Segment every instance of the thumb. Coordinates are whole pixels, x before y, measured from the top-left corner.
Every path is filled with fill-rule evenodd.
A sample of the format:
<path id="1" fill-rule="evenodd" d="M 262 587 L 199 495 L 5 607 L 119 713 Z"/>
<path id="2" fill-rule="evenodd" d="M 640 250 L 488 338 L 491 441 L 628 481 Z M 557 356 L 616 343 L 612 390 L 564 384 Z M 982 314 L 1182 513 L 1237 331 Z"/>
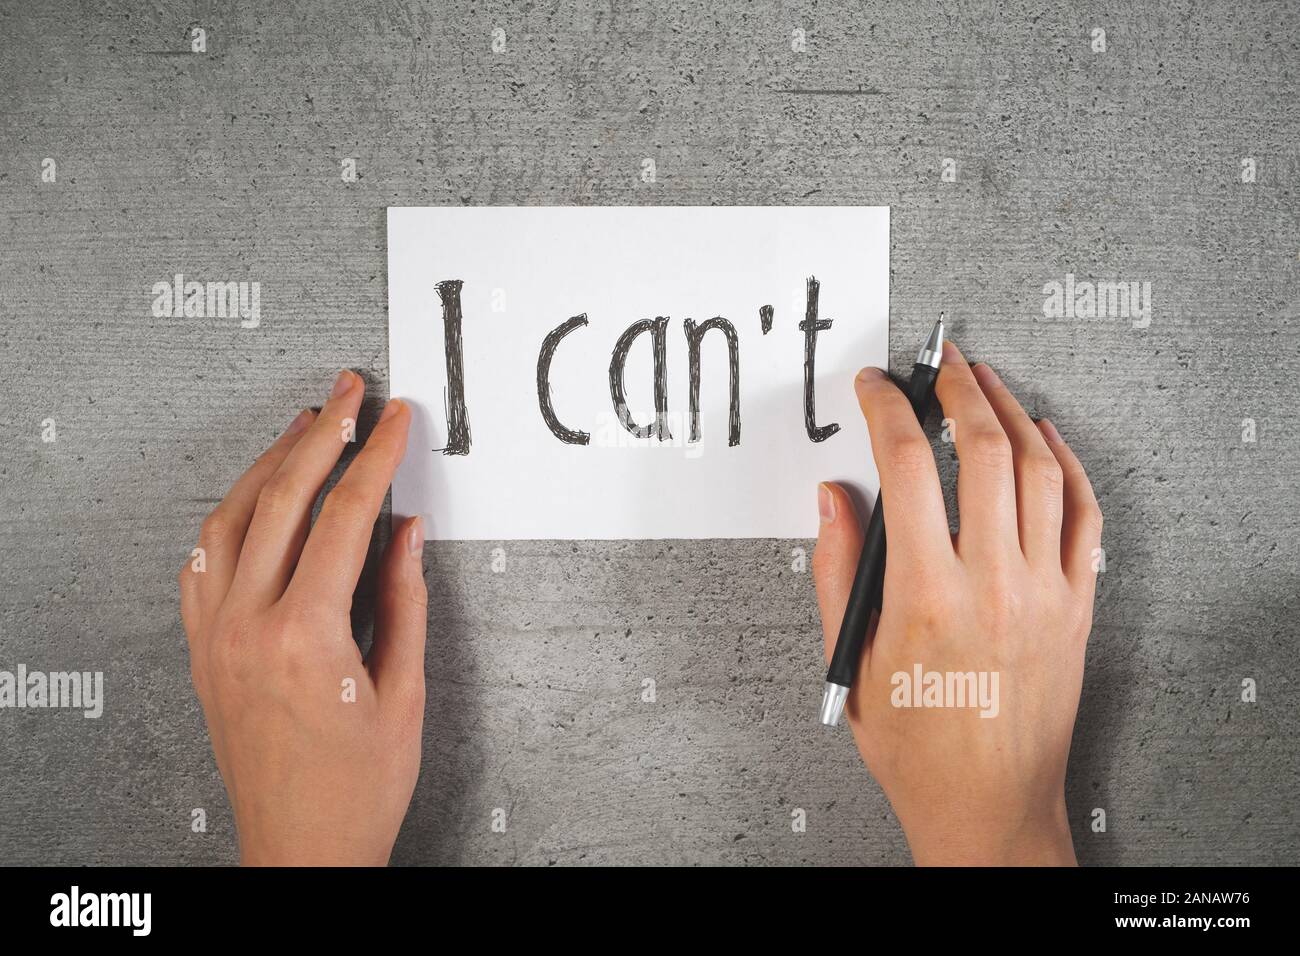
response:
<path id="1" fill-rule="evenodd" d="M 381 699 L 395 694 L 423 712 L 424 688 L 424 665 L 427 617 L 427 592 L 423 574 L 423 525 L 420 516 L 414 516 L 403 523 L 389 543 L 384 555 L 380 571 L 374 637 L 367 663 Z"/>
<path id="2" fill-rule="evenodd" d="M 813 575 L 823 626 L 825 652 L 828 662 L 833 651 L 852 586 L 863 542 L 863 533 L 849 495 L 837 483 L 825 482 L 818 485 L 819 534 L 812 562 Z"/>

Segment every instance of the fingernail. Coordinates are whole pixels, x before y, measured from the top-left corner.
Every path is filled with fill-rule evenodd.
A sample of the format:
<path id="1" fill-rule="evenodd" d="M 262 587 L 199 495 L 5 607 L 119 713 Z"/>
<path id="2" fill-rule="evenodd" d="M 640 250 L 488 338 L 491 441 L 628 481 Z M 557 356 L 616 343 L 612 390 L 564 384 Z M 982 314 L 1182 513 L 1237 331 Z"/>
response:
<path id="1" fill-rule="evenodd" d="M 1058 443 L 1062 442 L 1062 438 L 1053 423 L 1047 417 L 1040 420 L 1040 426 L 1048 441 Z"/>
<path id="2" fill-rule="evenodd" d="M 981 362 L 976 364 L 973 368 L 978 376 L 991 385 L 1001 385 L 1001 379 L 993 369 L 985 363 Z"/>
<path id="3" fill-rule="evenodd" d="M 390 400 L 385 407 L 379 420 L 381 422 L 385 421 L 397 413 L 402 404 L 401 399 L 394 398 Z"/>
<path id="4" fill-rule="evenodd" d="M 878 379 L 884 375 L 883 371 L 875 367 L 865 367 L 858 372 L 857 376 L 857 380 L 865 382 Z"/>
<path id="5" fill-rule="evenodd" d="M 422 517 L 416 516 L 410 523 L 406 536 L 408 551 L 412 557 L 422 556 L 422 552 L 424 540 L 422 521 Z"/>
<path id="6" fill-rule="evenodd" d="M 337 377 L 333 386 L 330 396 L 332 398 L 338 398 L 348 393 L 353 386 L 356 376 L 350 371 L 345 369 L 340 372 Z"/>
<path id="7" fill-rule="evenodd" d="M 835 519 L 836 511 L 835 499 L 828 485 L 821 482 L 818 487 L 818 506 L 821 523 L 825 525 L 832 523 Z"/>
<path id="8" fill-rule="evenodd" d="M 942 361 L 954 362 L 959 361 L 962 357 L 960 352 L 952 340 L 945 340 L 943 347 Z"/>
<path id="9" fill-rule="evenodd" d="M 286 431 L 286 434 L 296 434 L 306 429 L 311 423 L 313 416 L 312 412 L 307 409 L 303 409 L 294 419 Z"/>

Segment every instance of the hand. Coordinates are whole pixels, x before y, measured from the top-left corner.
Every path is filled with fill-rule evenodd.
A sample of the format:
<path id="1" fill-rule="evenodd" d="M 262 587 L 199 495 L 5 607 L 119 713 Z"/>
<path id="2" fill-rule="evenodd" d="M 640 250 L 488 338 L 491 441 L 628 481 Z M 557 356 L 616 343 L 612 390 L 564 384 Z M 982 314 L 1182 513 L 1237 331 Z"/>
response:
<path id="1" fill-rule="evenodd" d="M 390 400 L 366 444 L 325 499 L 314 527 L 310 523 L 311 510 L 353 431 L 365 388 L 360 376 L 344 370 L 318 416 L 305 410 L 234 486 L 204 522 L 198 539 L 203 561 L 192 560 L 180 574 L 181 612 L 190 647 L 192 680 L 204 710 L 215 755 L 233 807 L 244 864 L 386 864 L 418 776 L 424 701 L 425 587 L 422 569 L 422 529 L 419 517 L 407 520 L 394 536 L 382 560 L 373 647 L 364 662 L 353 638 L 349 611 L 376 519 L 406 444 L 411 411 L 401 400 Z"/>
<path id="2" fill-rule="evenodd" d="M 960 468 L 957 489 L 961 533 L 951 536 L 934 457 L 906 397 L 882 371 L 866 368 L 855 382 L 880 475 L 888 548 L 881 614 L 870 637 L 845 711 L 860 752 L 893 806 L 918 864 L 1075 864 L 1064 798 L 1064 777 L 1080 692 L 1095 589 L 1094 550 L 1100 547 L 1101 513 L 1082 466 L 1049 422 L 1034 423 L 988 366 L 970 367 L 952 343 L 946 344 L 935 394 L 952 422 Z M 834 648 L 861 548 L 862 532 L 848 495 L 834 484 L 819 486 L 820 533 L 813 564 L 828 659 Z M 926 702 L 913 680 L 918 664 L 922 674 L 975 675 L 974 689 L 983 677 L 984 700 L 958 707 L 954 677 L 951 696 L 930 694 L 948 707 L 903 706 Z"/>

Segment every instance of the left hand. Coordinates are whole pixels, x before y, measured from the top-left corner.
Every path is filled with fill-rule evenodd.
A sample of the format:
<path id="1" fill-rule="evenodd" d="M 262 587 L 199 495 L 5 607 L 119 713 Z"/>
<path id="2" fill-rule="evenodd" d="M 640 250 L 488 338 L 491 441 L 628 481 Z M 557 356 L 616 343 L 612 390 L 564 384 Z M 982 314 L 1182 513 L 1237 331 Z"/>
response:
<path id="1" fill-rule="evenodd" d="M 204 710 L 216 759 L 234 809 L 242 862 L 249 864 L 386 864 L 418 776 L 425 689 L 426 593 L 422 569 L 422 528 L 418 516 L 405 522 L 390 541 L 381 568 L 373 648 L 364 661 L 351 633 L 350 608 L 375 523 L 406 444 L 411 411 L 401 400 L 390 401 L 365 445 L 324 501 L 316 525 L 309 524 L 312 508 L 351 436 L 365 390 L 360 376 L 344 370 L 318 416 L 305 410 L 232 488 L 201 528 L 202 570 L 194 559 L 180 573 L 181 612 L 190 647 L 192 679 Z"/>

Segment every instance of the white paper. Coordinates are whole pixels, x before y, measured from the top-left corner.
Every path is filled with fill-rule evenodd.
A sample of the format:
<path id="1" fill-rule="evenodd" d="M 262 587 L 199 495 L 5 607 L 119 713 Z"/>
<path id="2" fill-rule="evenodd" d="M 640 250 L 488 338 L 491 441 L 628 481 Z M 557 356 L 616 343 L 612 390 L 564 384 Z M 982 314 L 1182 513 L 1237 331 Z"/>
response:
<path id="1" fill-rule="evenodd" d="M 422 513 L 429 539 L 808 538 L 817 534 L 816 483 L 843 480 L 872 495 L 878 483 L 852 381 L 862 365 L 886 366 L 888 346 L 889 207 L 532 207 L 392 208 L 388 210 L 390 373 L 392 394 L 411 402 L 414 414 L 409 446 L 393 486 L 394 519 Z M 635 438 L 620 425 L 611 396 L 610 365 L 616 342 L 634 322 L 666 315 L 667 440 Z M 468 455 L 444 455 L 449 436 L 443 305 L 436 287 L 444 280 L 461 280 L 464 396 L 471 440 Z M 739 349 L 740 443 L 730 446 L 728 340 L 717 328 L 704 334 L 700 348 L 700 441 L 690 442 L 687 317 L 701 324 L 719 315 L 735 326 Z M 553 435 L 540 412 L 538 356 L 547 333 L 581 313 L 589 320 L 556 347 L 549 377 L 554 413 L 564 427 L 589 433 L 589 445 L 566 444 Z M 818 317 L 833 324 L 815 337 L 815 424 L 841 428 L 821 443 L 808 439 L 804 411 L 805 311 L 809 276 L 819 282 Z M 624 372 L 628 408 L 636 424 L 654 423 L 652 334 L 634 340 Z M 773 306 L 772 330 L 763 334 L 759 308 Z"/>

